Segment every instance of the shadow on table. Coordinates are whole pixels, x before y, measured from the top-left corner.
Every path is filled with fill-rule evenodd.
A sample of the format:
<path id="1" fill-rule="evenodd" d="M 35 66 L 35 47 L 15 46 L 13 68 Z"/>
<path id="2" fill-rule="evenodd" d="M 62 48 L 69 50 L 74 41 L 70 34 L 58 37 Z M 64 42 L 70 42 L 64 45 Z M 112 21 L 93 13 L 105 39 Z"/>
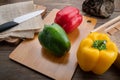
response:
<path id="1" fill-rule="evenodd" d="M 77 68 L 73 76 L 72 80 L 120 80 L 120 70 L 113 65 L 113 67 L 112 65 L 110 69 L 109 67 L 109 70 L 105 72 L 105 73 L 101 75 L 97 75 L 91 72 L 84 72 L 83 69 L 82 71 L 78 65 Z"/>

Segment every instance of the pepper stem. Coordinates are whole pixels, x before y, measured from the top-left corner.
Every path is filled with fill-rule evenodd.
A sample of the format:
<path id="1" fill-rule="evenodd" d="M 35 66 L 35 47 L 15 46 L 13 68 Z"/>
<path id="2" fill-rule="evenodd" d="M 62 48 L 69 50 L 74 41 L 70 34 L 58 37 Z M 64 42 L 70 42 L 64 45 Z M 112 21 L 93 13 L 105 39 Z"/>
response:
<path id="1" fill-rule="evenodd" d="M 95 40 L 93 43 L 92 47 L 98 49 L 99 50 L 103 50 L 107 49 L 106 46 L 106 42 L 108 41 L 104 40 Z"/>

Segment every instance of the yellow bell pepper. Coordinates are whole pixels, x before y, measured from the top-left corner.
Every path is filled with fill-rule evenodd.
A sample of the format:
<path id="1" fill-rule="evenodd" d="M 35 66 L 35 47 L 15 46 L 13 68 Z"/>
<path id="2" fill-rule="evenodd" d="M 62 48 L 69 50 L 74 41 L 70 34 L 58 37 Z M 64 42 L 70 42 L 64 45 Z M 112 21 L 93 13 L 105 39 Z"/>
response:
<path id="1" fill-rule="evenodd" d="M 110 39 L 107 34 L 94 32 L 92 33 L 90 33 L 86 38 L 82 40 L 79 46 L 77 53 L 77 57 L 78 63 L 80 67 L 83 71 L 91 71 L 96 74 L 102 74 L 109 69 L 109 67 L 113 64 L 116 59 L 118 54 L 118 50 L 116 46 Z"/>

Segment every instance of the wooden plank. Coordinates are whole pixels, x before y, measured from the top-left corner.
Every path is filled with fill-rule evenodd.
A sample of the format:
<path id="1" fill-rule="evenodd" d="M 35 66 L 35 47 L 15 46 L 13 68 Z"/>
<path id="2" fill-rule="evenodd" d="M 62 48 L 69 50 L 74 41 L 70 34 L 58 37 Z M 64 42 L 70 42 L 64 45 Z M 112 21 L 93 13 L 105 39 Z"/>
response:
<path id="1" fill-rule="evenodd" d="M 108 30 L 107 29 L 107 33 L 110 35 L 114 35 L 113 34 L 118 31 L 117 29 L 113 28 Z"/>
<path id="2" fill-rule="evenodd" d="M 49 54 L 49 52 L 45 51 L 40 44 L 38 40 L 38 37 L 37 34 L 33 40 L 26 40 L 21 43 L 9 56 L 9 58 L 18 62 L 30 68 L 46 75 L 54 79 L 61 80 L 70 80 L 72 77 L 75 70 L 77 66 L 76 52 L 78 47 L 81 40 L 82 39 L 87 36 L 94 27 L 96 23 L 96 19 L 91 18 L 83 16 L 83 21 L 81 25 L 75 30 L 72 33 L 68 34 L 68 36 L 70 40 L 71 44 L 71 48 L 69 52 L 67 54 L 60 58 L 57 58 Z M 53 9 L 47 16 L 44 20 L 45 24 L 50 24 L 54 22 L 54 20 L 56 13 L 60 10 L 56 9 Z M 88 22 L 88 20 L 90 21 L 92 22 Z"/>
<path id="3" fill-rule="evenodd" d="M 118 22 L 117 24 L 116 22 L 115 28 L 119 30 L 120 30 L 120 22 Z"/>
<path id="4" fill-rule="evenodd" d="M 120 21 L 120 16 L 117 16 L 117 17 L 113 19 L 102 25 L 92 31 L 93 32 L 97 32 L 95 31 L 100 32 L 104 32 L 104 30 L 108 28 L 110 26 Z"/>
<path id="5" fill-rule="evenodd" d="M 116 26 L 115 28 L 119 30 L 120 30 L 120 26 Z"/>
<path id="6" fill-rule="evenodd" d="M 119 30 L 120 26 L 120 22 L 119 21 L 115 23 L 109 27 L 102 31 L 109 33 L 108 34 L 112 35 Z"/>
<path id="7" fill-rule="evenodd" d="M 116 30 L 120 30 L 120 21 L 117 22 L 105 29 L 103 31 L 107 32 L 112 29 L 115 28 Z"/>

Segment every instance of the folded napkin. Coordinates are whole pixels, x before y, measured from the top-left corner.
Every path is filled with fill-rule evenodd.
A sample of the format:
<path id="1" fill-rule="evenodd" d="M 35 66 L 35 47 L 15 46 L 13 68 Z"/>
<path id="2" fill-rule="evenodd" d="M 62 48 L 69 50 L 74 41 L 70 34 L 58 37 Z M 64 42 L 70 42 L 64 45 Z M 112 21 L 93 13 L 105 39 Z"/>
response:
<path id="1" fill-rule="evenodd" d="M 41 15 L 39 15 L 37 16 L 22 23 L 21 23 L 18 25 L 12 28 L 0 33 L 0 41 L 6 40 L 4 41 L 11 41 L 9 40 L 13 41 L 15 41 L 11 39 L 17 39 L 15 38 L 20 39 L 30 39 L 34 38 L 34 33 L 38 32 L 43 28 L 44 24 L 43 19 L 42 21 Z M 15 18 L 20 16 L 31 12 L 36 11 L 36 9 L 34 7 L 33 1 L 26 1 L 28 2 L 23 2 L 11 4 L 7 4 L 7 5 L 0 6 L 0 24 L 2 24 L 9 21 L 13 20 Z"/>

